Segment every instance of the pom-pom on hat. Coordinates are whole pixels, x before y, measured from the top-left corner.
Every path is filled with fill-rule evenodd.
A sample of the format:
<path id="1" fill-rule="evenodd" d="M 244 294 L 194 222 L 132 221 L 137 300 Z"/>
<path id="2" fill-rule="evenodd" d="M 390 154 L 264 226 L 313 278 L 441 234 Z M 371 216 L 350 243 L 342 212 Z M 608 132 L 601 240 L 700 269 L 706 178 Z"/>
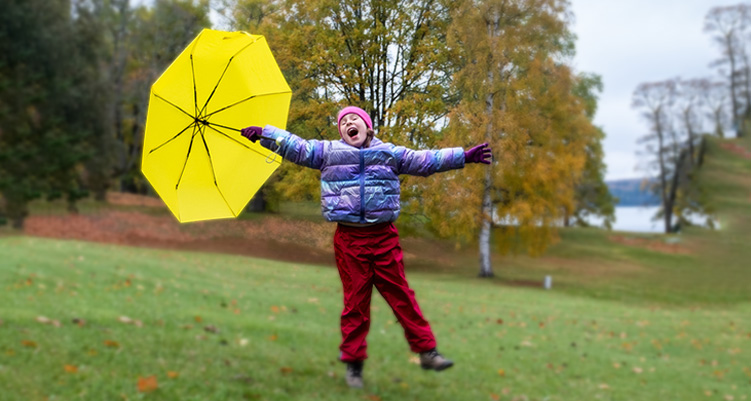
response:
<path id="1" fill-rule="evenodd" d="M 363 109 L 353 106 L 349 106 L 342 109 L 339 113 L 337 119 L 337 126 L 339 126 L 341 120 L 345 115 L 350 114 L 355 114 L 359 116 L 366 124 L 367 128 L 373 129 L 372 121 L 369 115 Z"/>

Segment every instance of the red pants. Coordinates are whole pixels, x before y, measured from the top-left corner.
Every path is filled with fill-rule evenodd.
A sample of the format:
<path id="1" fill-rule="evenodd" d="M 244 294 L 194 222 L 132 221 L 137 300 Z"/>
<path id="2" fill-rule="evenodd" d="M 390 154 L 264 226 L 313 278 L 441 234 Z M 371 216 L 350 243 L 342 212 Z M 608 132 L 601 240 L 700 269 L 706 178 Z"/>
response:
<path id="1" fill-rule="evenodd" d="M 370 309 L 372 289 L 374 285 L 392 309 L 403 328 L 411 350 L 418 353 L 430 350 L 436 347 L 436 342 L 428 322 L 424 319 L 414 295 L 414 291 L 409 288 L 404 272 L 403 257 L 397 229 L 391 222 L 365 227 L 352 227 L 338 224 L 334 237 L 335 258 L 343 286 L 344 300 L 344 307 L 341 317 L 342 342 L 340 346 L 340 360 L 346 362 L 362 361 L 367 358 L 366 347 L 366 338 L 370 325 Z"/>

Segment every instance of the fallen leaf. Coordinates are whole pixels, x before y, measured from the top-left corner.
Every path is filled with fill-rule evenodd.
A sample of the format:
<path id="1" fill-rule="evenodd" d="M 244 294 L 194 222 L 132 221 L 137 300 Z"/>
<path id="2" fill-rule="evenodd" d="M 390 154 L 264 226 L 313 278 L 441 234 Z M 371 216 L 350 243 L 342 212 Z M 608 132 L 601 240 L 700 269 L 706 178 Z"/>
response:
<path id="1" fill-rule="evenodd" d="M 65 366 L 64 364 L 64 371 L 68 373 L 77 373 L 78 371 L 78 367 L 74 365 L 70 365 L 66 364 Z"/>
<path id="2" fill-rule="evenodd" d="M 209 325 L 203 328 L 207 332 L 211 333 L 215 333 L 219 332 L 219 330 L 216 326 L 212 325 Z"/>
<path id="3" fill-rule="evenodd" d="M 138 391 L 143 393 L 155 391 L 158 387 L 157 377 L 152 375 L 148 377 L 139 377 L 138 380 L 137 387 Z"/>
<path id="4" fill-rule="evenodd" d="M 634 373 L 639 374 L 643 373 L 643 369 L 640 367 L 634 367 L 633 370 Z"/>
<path id="5" fill-rule="evenodd" d="M 280 310 L 278 306 L 271 306 L 270 310 L 274 313 L 279 313 Z"/>
<path id="6" fill-rule="evenodd" d="M 490 395 L 491 400 L 495 401 L 499 401 L 500 399 L 500 395 L 492 393 Z"/>
<path id="7" fill-rule="evenodd" d="M 132 319 L 126 316 L 121 316 L 117 319 L 122 323 L 126 324 L 130 324 L 134 321 Z"/>
<path id="8" fill-rule="evenodd" d="M 375 395 L 368 395 L 366 398 L 371 401 L 381 401 L 381 398 L 379 396 Z"/>
<path id="9" fill-rule="evenodd" d="M 120 346 L 120 344 L 116 341 L 110 340 L 106 340 L 103 342 L 106 347 L 117 348 L 121 347 Z"/>
<path id="10" fill-rule="evenodd" d="M 409 363 L 415 364 L 419 365 L 421 363 L 419 358 L 416 356 L 411 356 L 409 359 Z"/>
<path id="11" fill-rule="evenodd" d="M 201 323 L 202 321 L 202 317 L 200 316 L 195 316 L 194 319 L 197 323 Z"/>
<path id="12" fill-rule="evenodd" d="M 38 316 L 37 318 L 36 316 L 36 321 L 43 324 L 47 324 L 51 323 L 51 319 L 48 318 L 44 316 Z"/>
<path id="13" fill-rule="evenodd" d="M 504 377 L 505 377 L 506 373 L 505 375 L 505 370 L 503 369 L 499 369 L 498 372 L 499 376 Z"/>
<path id="14" fill-rule="evenodd" d="M 282 374 L 288 374 L 292 372 L 294 370 L 290 367 L 283 367 L 279 369 Z"/>
<path id="15" fill-rule="evenodd" d="M 83 327 L 86 323 L 87 322 L 83 319 L 79 318 L 73 318 L 72 321 L 72 323 L 78 325 L 79 327 Z"/>
<path id="16" fill-rule="evenodd" d="M 179 373 L 174 371 L 168 371 L 167 374 L 168 377 L 172 379 L 178 378 L 179 377 Z"/>
<path id="17" fill-rule="evenodd" d="M 607 384 L 603 383 L 598 386 L 599 389 L 606 390 L 610 388 L 611 387 Z"/>
<path id="18" fill-rule="evenodd" d="M 38 345 L 35 341 L 27 340 L 22 340 L 22 342 L 21 342 L 23 346 L 31 348 L 37 348 L 38 346 Z"/>

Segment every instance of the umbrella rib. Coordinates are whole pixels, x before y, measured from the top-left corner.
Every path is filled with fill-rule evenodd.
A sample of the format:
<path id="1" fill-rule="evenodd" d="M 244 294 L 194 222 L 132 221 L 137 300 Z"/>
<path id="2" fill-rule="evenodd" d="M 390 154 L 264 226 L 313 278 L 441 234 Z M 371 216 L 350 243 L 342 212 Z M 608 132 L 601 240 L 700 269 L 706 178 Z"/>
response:
<path id="1" fill-rule="evenodd" d="M 238 54 L 239 54 L 250 46 L 255 43 L 255 41 L 246 45 L 229 58 L 221 75 L 212 91 L 210 95 L 201 109 L 201 114 L 205 111 L 216 90 L 222 81 L 231 63 Z M 197 109 L 197 104 L 196 107 Z"/>
<path id="2" fill-rule="evenodd" d="M 196 124 L 197 123 L 193 122 L 187 126 L 179 132 L 173 137 L 162 144 L 152 149 L 149 153 L 150 154 L 164 146 L 178 137 L 187 130 Z"/>
<path id="3" fill-rule="evenodd" d="M 190 154 L 195 136 L 196 132 L 197 124 L 192 127 L 194 128 L 193 132 L 186 156 L 184 164 L 177 182 L 175 186 L 176 191 L 177 190 L 179 186 L 185 171 Z"/>
<path id="4" fill-rule="evenodd" d="M 190 118 L 194 120 L 195 120 L 195 116 L 189 113 L 173 103 L 156 93 L 153 93 L 155 97 L 160 99 L 172 106 L 176 108 Z"/>
<path id="5" fill-rule="evenodd" d="M 199 132 L 206 151 L 207 153 L 210 166 L 212 174 L 214 184 L 229 210 L 234 213 L 234 211 L 226 199 L 222 191 L 219 187 L 217 182 L 216 175 L 211 155 L 210 151 L 204 136 L 204 132 L 199 127 Z"/>
<path id="6" fill-rule="evenodd" d="M 197 117 L 200 115 L 198 110 L 197 99 L 197 90 L 195 72 L 193 56 L 192 51 L 191 52 L 190 57 L 191 65 L 191 69 L 193 85 L 194 99 L 194 113 Z"/>
<path id="7" fill-rule="evenodd" d="M 281 91 L 283 92 L 278 92 L 268 93 L 260 95 L 255 95 L 249 96 L 249 97 L 232 104 L 217 110 L 205 116 L 206 119 L 218 113 L 240 104 L 247 101 L 257 97 L 267 96 L 280 94 L 289 93 L 289 91 Z"/>
<path id="8" fill-rule="evenodd" d="M 212 129 L 218 133 L 233 141 L 246 148 L 264 157 L 268 157 L 268 156 L 249 146 L 244 143 L 241 142 L 229 135 L 221 131 L 214 127 L 214 125 L 208 125 L 208 127 Z M 268 138 L 266 139 L 270 139 L 272 138 Z"/>

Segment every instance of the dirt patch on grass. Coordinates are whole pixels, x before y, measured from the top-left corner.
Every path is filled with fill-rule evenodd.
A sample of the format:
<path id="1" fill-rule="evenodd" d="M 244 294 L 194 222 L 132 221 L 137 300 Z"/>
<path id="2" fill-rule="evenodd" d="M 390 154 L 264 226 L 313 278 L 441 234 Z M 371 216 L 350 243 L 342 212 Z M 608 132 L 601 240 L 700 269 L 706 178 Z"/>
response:
<path id="1" fill-rule="evenodd" d="M 609 236 L 609 240 L 613 242 L 628 246 L 642 248 L 658 252 L 672 254 L 689 254 L 692 252 L 686 247 L 678 243 L 673 244 L 667 243 L 660 239 L 651 239 L 635 237 L 619 236 Z"/>
<path id="2" fill-rule="evenodd" d="M 751 159 L 751 151 L 735 143 L 725 142 L 719 144 L 721 148 L 746 159 Z"/>
<path id="3" fill-rule="evenodd" d="M 70 239 L 122 245 L 236 254 L 302 263 L 321 264 L 333 264 L 333 254 L 331 247 L 334 225 L 301 221 L 288 221 L 274 216 L 252 221 L 234 220 L 220 220 L 183 224 L 176 221 L 172 216 L 158 215 L 137 211 L 102 210 L 91 214 L 83 215 L 34 215 L 26 219 L 24 231 L 27 235 L 63 239 Z M 116 198 L 117 205 L 143 205 L 149 203 L 149 199 L 140 200 L 134 196 Z"/>

